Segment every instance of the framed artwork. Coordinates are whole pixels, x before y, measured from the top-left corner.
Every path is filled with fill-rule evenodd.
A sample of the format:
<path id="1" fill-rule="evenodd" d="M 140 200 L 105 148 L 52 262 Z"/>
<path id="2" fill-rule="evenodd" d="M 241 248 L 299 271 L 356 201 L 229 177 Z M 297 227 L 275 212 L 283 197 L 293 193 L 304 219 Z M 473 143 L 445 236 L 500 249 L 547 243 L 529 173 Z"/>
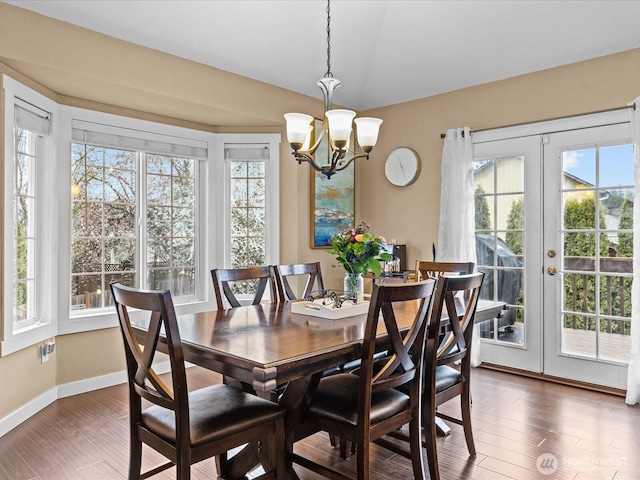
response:
<path id="1" fill-rule="evenodd" d="M 332 236 L 341 232 L 345 229 L 355 227 L 355 161 L 347 168 L 334 174 L 330 179 L 312 169 L 311 173 L 311 248 L 330 248 Z M 329 151 L 326 136 L 315 153 L 316 161 L 320 165 L 329 161 Z M 322 127 L 322 120 L 316 120 L 314 129 L 317 133 Z M 323 163 L 322 159 L 326 159 Z"/>

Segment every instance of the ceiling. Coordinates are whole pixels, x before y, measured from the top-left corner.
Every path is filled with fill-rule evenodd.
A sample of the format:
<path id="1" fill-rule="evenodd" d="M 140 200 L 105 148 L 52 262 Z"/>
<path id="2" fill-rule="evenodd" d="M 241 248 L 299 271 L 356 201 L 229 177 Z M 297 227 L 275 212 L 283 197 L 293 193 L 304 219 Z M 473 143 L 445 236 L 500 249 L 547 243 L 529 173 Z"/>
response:
<path id="1" fill-rule="evenodd" d="M 331 5 L 331 72 L 343 82 L 334 99 L 339 104 L 359 111 L 411 100 L 640 47 L 637 20 L 640 16 L 640 1 L 556 0 L 332 0 Z M 314 82 L 327 71 L 326 0 L 13 0 L 8 3 L 119 38 L 318 98 L 323 96 Z"/>

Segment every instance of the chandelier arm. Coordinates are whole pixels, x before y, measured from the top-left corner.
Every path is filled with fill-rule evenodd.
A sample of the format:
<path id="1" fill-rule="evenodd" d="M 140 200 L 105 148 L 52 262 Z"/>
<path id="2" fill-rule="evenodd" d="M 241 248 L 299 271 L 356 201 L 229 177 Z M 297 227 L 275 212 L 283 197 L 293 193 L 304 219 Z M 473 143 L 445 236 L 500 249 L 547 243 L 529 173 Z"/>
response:
<path id="1" fill-rule="evenodd" d="M 304 153 L 299 151 L 300 152 L 294 152 L 294 156 L 298 163 L 306 162 L 315 170 L 319 172 L 323 172 L 323 169 L 319 166 L 316 163 L 311 154 Z"/>
<path id="2" fill-rule="evenodd" d="M 355 160 L 359 158 L 364 158 L 369 159 L 369 154 L 365 153 L 359 153 L 361 154 L 356 154 L 351 157 L 347 162 L 339 166 L 336 166 L 334 170 L 337 171 L 341 171 L 345 169 Z"/>
<path id="3" fill-rule="evenodd" d="M 330 165 L 331 171 L 334 172 L 339 170 L 338 167 L 339 162 L 343 159 L 346 153 L 346 151 L 345 150 L 333 149 L 332 154 Z"/>
<path id="4" fill-rule="evenodd" d="M 327 133 L 328 128 L 326 117 L 323 120 L 323 121 L 321 129 L 320 134 L 317 138 L 313 146 L 310 147 L 309 150 L 304 151 L 304 153 L 309 155 L 313 155 L 318 148 L 324 137 L 325 133 Z"/>

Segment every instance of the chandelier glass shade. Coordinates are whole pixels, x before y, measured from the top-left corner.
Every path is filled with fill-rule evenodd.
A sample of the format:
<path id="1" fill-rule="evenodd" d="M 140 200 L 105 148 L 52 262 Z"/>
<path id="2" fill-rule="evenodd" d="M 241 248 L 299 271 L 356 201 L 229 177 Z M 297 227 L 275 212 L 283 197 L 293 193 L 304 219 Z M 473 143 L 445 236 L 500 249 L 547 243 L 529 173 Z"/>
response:
<path id="1" fill-rule="evenodd" d="M 324 116 L 320 131 L 314 131 L 314 117 L 303 113 L 288 113 L 284 115 L 286 121 L 287 137 L 293 151 L 294 156 L 298 163 L 307 162 L 313 169 L 329 178 L 337 172 L 345 169 L 357 158 L 368 158 L 377 141 L 379 130 L 382 120 L 377 118 L 365 117 L 356 118 L 356 112 L 344 109 L 332 109 L 332 101 L 335 90 L 341 85 L 341 81 L 334 77 L 330 70 L 330 0 L 327 1 L 327 72 L 324 77 L 318 80 L 317 84 L 324 94 Z M 328 154 L 326 159 L 319 159 L 314 155 L 323 141 L 327 142 Z M 357 142 L 360 147 L 360 151 L 356 151 L 356 145 L 350 145 L 353 133 L 354 122 Z"/>

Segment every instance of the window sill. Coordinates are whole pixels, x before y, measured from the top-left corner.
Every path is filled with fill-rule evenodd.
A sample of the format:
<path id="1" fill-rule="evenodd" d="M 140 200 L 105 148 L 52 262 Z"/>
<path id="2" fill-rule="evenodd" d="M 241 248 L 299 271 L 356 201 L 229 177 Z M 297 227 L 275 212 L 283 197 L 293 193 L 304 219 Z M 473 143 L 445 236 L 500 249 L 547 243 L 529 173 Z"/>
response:
<path id="1" fill-rule="evenodd" d="M 73 316 L 61 322 L 58 327 L 58 334 L 62 335 L 78 333 L 102 329 L 119 327 L 116 313 L 114 308 L 110 308 L 91 314 Z M 186 304 L 176 305 L 175 308 L 177 315 L 207 311 L 215 309 L 214 305 L 211 302 L 199 301 Z M 132 317 L 135 318 L 137 312 L 131 312 Z"/>
<path id="2" fill-rule="evenodd" d="M 0 343 L 0 358 L 37 344 L 55 336 L 56 334 L 55 325 L 50 323 L 45 324 L 36 324 L 7 336 L 9 337 Z"/>

